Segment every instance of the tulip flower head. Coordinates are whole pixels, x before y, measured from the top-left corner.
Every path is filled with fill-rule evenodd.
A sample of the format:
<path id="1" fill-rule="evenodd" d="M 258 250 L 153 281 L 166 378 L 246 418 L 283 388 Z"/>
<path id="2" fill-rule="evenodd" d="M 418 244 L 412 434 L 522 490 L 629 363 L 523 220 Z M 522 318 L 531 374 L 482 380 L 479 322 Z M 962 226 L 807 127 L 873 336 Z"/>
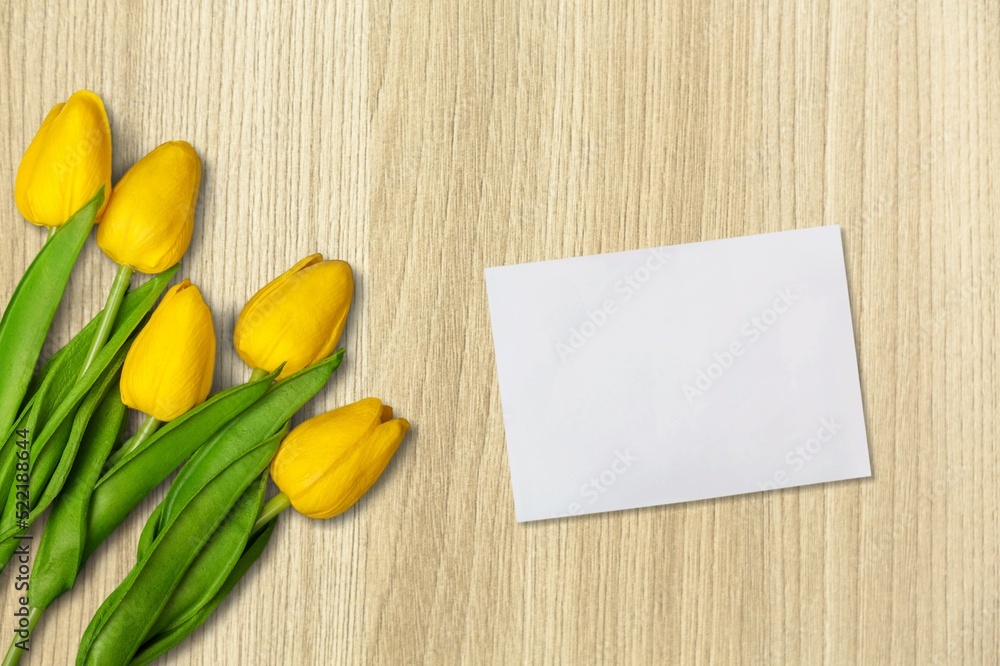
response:
<path id="1" fill-rule="evenodd" d="M 111 188 L 112 143 L 110 127 L 104 104 L 99 96 L 89 90 L 80 90 L 72 95 L 66 102 L 57 104 L 50 110 L 24 154 L 15 179 L 15 198 L 18 209 L 27 220 L 38 226 L 58 227 L 66 222 L 104 186 L 106 204 Z M 98 216 L 106 207 L 102 204 Z"/>
<path id="2" fill-rule="evenodd" d="M 332 355 L 343 332 L 353 296 L 354 285 L 352 269 L 347 262 L 336 260 L 324 261 L 321 254 L 314 254 L 304 259 L 256 293 L 244 307 L 237 321 L 234 333 L 234 344 L 239 355 L 251 368 L 271 372 L 284 363 L 281 379 Z"/>
<path id="3" fill-rule="evenodd" d="M 396 451 L 409 428 L 409 423 L 403 418 L 392 418 L 392 410 L 375 398 L 367 398 L 305 421 L 289 433 L 282 442 L 271 465 L 271 477 L 297 511 L 311 518 L 329 518 L 348 510 L 377 481 Z"/>
<path id="4" fill-rule="evenodd" d="M 133 165 L 115 186 L 97 233 L 97 242 L 107 255 L 116 262 L 147 274 L 159 273 L 177 263 L 187 251 L 193 234 L 194 218 L 202 172 L 201 160 L 191 145 L 183 141 L 172 141 L 160 145 Z"/>
<path id="5" fill-rule="evenodd" d="M 185 280 L 170 289 L 135 340 L 127 355 L 122 369 L 121 386 L 122 401 L 128 406 L 145 413 L 161 421 L 170 421 L 207 399 L 212 384 L 216 346 L 216 340 L 211 312 L 197 287 Z"/>

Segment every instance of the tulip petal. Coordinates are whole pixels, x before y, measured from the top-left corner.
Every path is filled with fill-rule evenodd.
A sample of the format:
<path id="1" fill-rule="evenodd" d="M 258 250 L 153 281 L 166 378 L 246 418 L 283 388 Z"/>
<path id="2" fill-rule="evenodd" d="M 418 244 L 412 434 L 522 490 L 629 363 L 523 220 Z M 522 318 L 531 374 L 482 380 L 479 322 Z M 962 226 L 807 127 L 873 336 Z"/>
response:
<path id="1" fill-rule="evenodd" d="M 117 263 L 130 266 L 143 273 L 156 274 L 180 261 L 191 242 L 202 169 L 201 161 L 193 147 L 184 141 L 172 141 L 160 145 L 133 165 L 113 189 L 104 218 L 98 228 L 97 239 L 99 246 Z"/>
<path id="2" fill-rule="evenodd" d="M 53 121 L 58 116 L 65 104 L 60 102 L 52 107 L 44 119 L 39 129 L 26 150 L 18 169 L 15 181 L 15 198 L 16 204 L 23 217 L 35 224 L 38 217 L 31 205 L 31 186 L 35 179 L 44 145 Z"/>
<path id="3" fill-rule="evenodd" d="M 391 419 L 391 409 L 375 398 L 367 398 L 308 420 L 296 427 L 284 440 L 271 465 L 271 477 L 299 512 L 314 518 L 328 518 L 347 510 L 374 484 L 397 449 L 409 427 L 406 419 Z"/>
<path id="4" fill-rule="evenodd" d="M 249 300 L 244 308 L 244 312 L 250 315 L 259 316 L 256 310 L 260 305 L 268 300 L 271 294 L 284 284 L 294 275 L 298 273 L 302 270 L 323 260 L 322 254 L 317 253 L 305 257 L 272 281 L 259 291 Z"/>
<path id="5" fill-rule="evenodd" d="M 400 417 L 379 425 L 363 437 L 345 457 L 329 467 L 323 477 L 295 496 L 289 495 L 293 507 L 302 514 L 317 519 L 325 519 L 341 514 L 349 509 L 374 485 L 385 469 L 398 448 L 409 428 L 408 422 Z"/>
<path id="6" fill-rule="evenodd" d="M 342 261 L 321 261 L 321 255 L 311 255 L 269 284 L 251 299 L 238 318 L 234 334 L 234 344 L 241 358 L 253 368 L 270 371 L 285 363 L 282 378 L 329 356 L 334 350 L 343 332 L 353 295 L 354 283 L 350 265 Z"/>
<path id="7" fill-rule="evenodd" d="M 320 480 L 329 470 L 348 456 L 358 441 L 380 423 L 382 404 L 377 398 L 368 398 L 309 419 L 298 426 L 286 437 L 271 466 L 271 475 L 280 489 L 291 497 Z"/>
<path id="8" fill-rule="evenodd" d="M 163 421 L 171 421 L 203 401 L 210 391 L 214 368 L 216 340 L 211 313 L 200 292 L 188 279 L 169 290 L 146 326 L 139 334 L 126 359 L 122 375 L 122 400 L 127 405 Z"/>
<path id="9" fill-rule="evenodd" d="M 75 92 L 64 104 L 58 104 L 51 109 L 26 151 L 18 170 L 15 183 L 15 200 L 23 216 L 34 224 L 52 227 L 62 225 L 104 185 L 106 194 L 111 192 L 111 155 L 112 147 L 110 126 L 102 100 L 93 92 L 83 90 Z M 105 205 L 103 201 L 97 215 L 102 215 Z"/>

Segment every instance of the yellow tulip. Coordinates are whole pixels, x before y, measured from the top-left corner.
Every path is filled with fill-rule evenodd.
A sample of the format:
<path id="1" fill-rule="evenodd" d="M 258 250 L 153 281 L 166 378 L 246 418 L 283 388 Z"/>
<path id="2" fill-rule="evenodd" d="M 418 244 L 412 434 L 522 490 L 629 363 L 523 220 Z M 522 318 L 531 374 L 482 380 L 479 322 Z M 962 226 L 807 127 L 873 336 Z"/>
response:
<path id="1" fill-rule="evenodd" d="M 238 318 L 234 333 L 234 344 L 240 357 L 253 369 L 271 372 L 284 362 L 281 379 L 333 354 L 343 331 L 353 296 L 354 284 L 352 270 L 347 262 L 336 260 L 324 261 L 321 254 L 314 254 L 304 259 L 256 293 L 245 306 Z"/>
<path id="2" fill-rule="evenodd" d="M 170 421 L 207 399 L 212 384 L 216 346 L 216 340 L 211 311 L 205 303 L 198 288 L 186 280 L 168 290 L 163 299 L 135 340 L 127 355 L 122 369 L 121 384 L 122 401 L 130 407 L 145 413 L 160 421 Z"/>
<path id="3" fill-rule="evenodd" d="M 201 160 L 191 145 L 183 141 L 172 141 L 160 145 L 133 165 L 115 186 L 97 233 L 97 242 L 107 255 L 116 262 L 147 274 L 159 273 L 177 263 L 187 250 L 192 238 L 195 212 L 202 172 Z"/>
<path id="4" fill-rule="evenodd" d="M 272 463 L 270 471 L 272 479 L 297 511 L 312 518 L 329 518 L 344 512 L 356 503 L 372 486 L 380 476 L 396 451 L 409 428 L 409 423 L 403 418 L 392 419 L 392 410 L 375 398 L 368 398 L 307 420 L 294 429 L 284 438 Z"/>
<path id="5" fill-rule="evenodd" d="M 27 220 L 38 226 L 59 227 L 68 220 L 104 186 L 106 203 L 111 187 L 112 142 L 109 121 L 101 98 L 90 90 L 79 90 L 64 103 L 56 104 L 49 112 L 24 154 L 15 178 L 15 198 L 18 209 Z M 106 207 L 102 204 L 98 216 Z"/>

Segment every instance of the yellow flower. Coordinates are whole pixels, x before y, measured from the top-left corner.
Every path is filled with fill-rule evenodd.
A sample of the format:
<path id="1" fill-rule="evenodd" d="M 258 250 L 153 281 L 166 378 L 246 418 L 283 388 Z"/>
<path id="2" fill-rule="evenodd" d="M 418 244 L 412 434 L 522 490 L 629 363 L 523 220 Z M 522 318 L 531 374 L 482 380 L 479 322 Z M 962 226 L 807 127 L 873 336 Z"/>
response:
<path id="1" fill-rule="evenodd" d="M 403 418 L 392 419 L 392 410 L 376 398 L 368 398 L 307 420 L 294 429 L 284 438 L 271 465 L 271 477 L 298 512 L 313 518 L 329 518 L 344 512 L 356 503 L 373 485 L 387 466 L 409 428 L 409 423 Z"/>
<path id="2" fill-rule="evenodd" d="M 27 149 L 18 169 L 15 182 L 15 198 L 18 209 L 27 220 L 36 225 L 54 227 L 61 226 L 95 195 L 102 184 L 105 189 L 105 204 L 111 189 L 112 142 L 109 122 L 101 98 L 91 91 L 79 90 L 64 103 L 56 104 L 49 112 Z M 103 203 L 98 215 L 105 209 Z"/>
<path id="3" fill-rule="evenodd" d="M 211 311 L 205 303 L 198 288 L 186 280 L 168 290 L 163 299 L 135 340 L 126 357 L 122 371 L 121 384 L 122 401 L 130 407 L 152 416 L 161 421 L 170 421 L 202 402 L 208 396 L 212 383 L 216 346 L 216 340 Z"/>
<path id="4" fill-rule="evenodd" d="M 244 307 L 237 321 L 234 333 L 234 345 L 241 358 L 252 368 L 271 372 L 284 362 L 281 379 L 327 357 L 334 351 L 343 331 L 353 296 L 354 282 L 350 264 L 337 260 L 324 261 L 321 254 L 314 254 L 304 259 L 256 293 Z"/>
<path id="5" fill-rule="evenodd" d="M 172 141 L 160 145 L 133 165 L 115 186 L 97 233 L 97 242 L 109 257 L 118 263 L 148 274 L 159 273 L 179 262 L 187 250 L 192 238 L 195 212 L 202 172 L 201 160 L 191 145 L 183 141 Z"/>

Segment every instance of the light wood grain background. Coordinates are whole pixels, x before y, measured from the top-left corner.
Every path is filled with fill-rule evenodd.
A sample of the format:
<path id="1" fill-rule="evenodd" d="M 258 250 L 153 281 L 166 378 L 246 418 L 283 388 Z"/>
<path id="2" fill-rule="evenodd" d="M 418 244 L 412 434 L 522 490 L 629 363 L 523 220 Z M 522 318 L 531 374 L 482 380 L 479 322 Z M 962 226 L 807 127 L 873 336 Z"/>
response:
<path id="1" fill-rule="evenodd" d="M 114 130 L 115 176 L 161 141 L 182 138 L 194 143 L 207 165 L 194 240 L 182 273 L 201 286 L 214 311 L 221 346 L 215 387 L 231 386 L 249 374 L 229 345 L 235 317 L 253 291 L 305 254 L 316 251 L 352 262 L 360 282 L 346 338 L 347 362 L 307 415 L 371 394 L 382 397 L 415 426 L 380 485 L 349 514 L 324 524 L 288 514 L 253 572 L 206 626 L 162 661 L 169 664 L 736 663 L 996 663 L 1000 642 L 1000 472 L 998 457 L 998 259 L 1000 248 L 1000 6 L 996 0 L 567 2 L 137 2 L 4 0 L 0 15 L 0 298 L 4 304 L 44 236 L 17 215 L 11 190 L 19 158 L 48 107 L 84 86 L 105 97 Z M 526 525 L 515 524 L 483 279 L 486 266 L 823 225 L 842 224 L 874 474 L 869 480 Z M 68 664 L 94 610 L 131 567 L 140 525 L 163 492 L 162 487 L 89 563 L 80 582 L 43 619 L 28 664 Z M 113 277 L 113 264 L 92 244 L 86 248 L 53 331 L 49 352 L 98 310 Z M 0 637 L 12 630 L 13 582 L 0 577 Z"/>

